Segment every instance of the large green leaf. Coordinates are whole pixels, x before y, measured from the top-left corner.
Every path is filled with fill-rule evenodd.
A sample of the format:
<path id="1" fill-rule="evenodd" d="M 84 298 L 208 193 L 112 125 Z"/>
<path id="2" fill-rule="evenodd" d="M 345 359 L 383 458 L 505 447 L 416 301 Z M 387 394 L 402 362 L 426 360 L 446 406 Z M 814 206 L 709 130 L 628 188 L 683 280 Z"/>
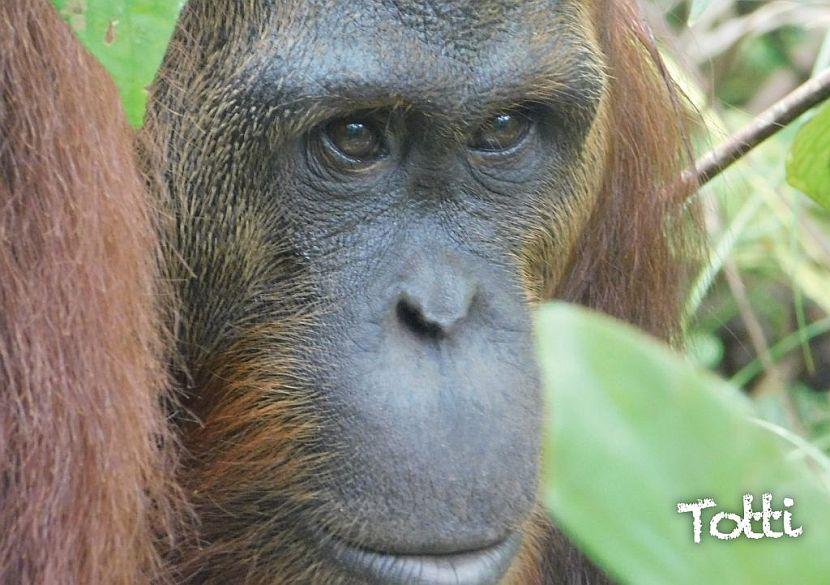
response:
<path id="1" fill-rule="evenodd" d="M 830 500 L 814 461 L 827 462 L 819 455 L 807 464 L 800 451 L 755 419 L 752 405 L 738 391 L 628 326 L 572 306 L 557 304 L 544 307 L 538 313 L 538 340 L 549 411 L 549 435 L 546 440 L 544 499 L 559 523 L 598 562 L 623 583 L 639 585 L 699 585 L 703 583 L 727 583 L 731 585 L 827 584 L 830 573 Z M 801 538 L 720 541 L 707 534 L 712 510 L 705 510 L 701 544 L 693 543 L 691 514 L 678 514 L 676 504 L 713 497 L 721 510 L 741 514 L 743 494 L 753 494 L 759 502 L 765 491 L 774 494 L 774 506 L 781 509 L 783 497 L 795 498 L 793 526 L 804 526 Z M 724 520 L 724 532 L 734 527 Z"/>
<path id="2" fill-rule="evenodd" d="M 186 0 L 53 0 L 54 5 L 75 31 L 88 50 L 96 56 L 113 77 L 121 95 L 128 118 L 133 126 L 139 127 L 143 122 L 147 99 L 147 88 L 152 82 L 160 65 L 179 14 Z"/>
<path id="3" fill-rule="evenodd" d="M 830 102 L 820 109 L 816 116 L 803 126 L 796 137 L 787 164 L 787 179 L 789 183 L 809 196 L 825 208 L 830 210 Z"/>

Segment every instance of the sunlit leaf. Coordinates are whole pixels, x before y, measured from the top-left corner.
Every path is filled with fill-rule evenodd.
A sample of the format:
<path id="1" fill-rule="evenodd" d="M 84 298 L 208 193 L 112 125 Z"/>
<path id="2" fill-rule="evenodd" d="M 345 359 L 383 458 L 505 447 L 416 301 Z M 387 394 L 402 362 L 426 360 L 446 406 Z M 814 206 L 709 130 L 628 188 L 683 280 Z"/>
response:
<path id="1" fill-rule="evenodd" d="M 830 104 L 826 104 L 814 117 L 801 128 L 795 140 L 787 162 L 787 179 L 789 183 L 809 196 L 825 208 L 830 210 Z"/>
<path id="2" fill-rule="evenodd" d="M 119 90 L 128 118 L 133 126 L 138 127 L 142 124 L 148 95 L 147 88 L 152 82 L 160 65 L 179 14 L 186 0 L 53 0 L 54 5 L 76 33 L 88 50 L 97 57 L 112 76 Z"/>

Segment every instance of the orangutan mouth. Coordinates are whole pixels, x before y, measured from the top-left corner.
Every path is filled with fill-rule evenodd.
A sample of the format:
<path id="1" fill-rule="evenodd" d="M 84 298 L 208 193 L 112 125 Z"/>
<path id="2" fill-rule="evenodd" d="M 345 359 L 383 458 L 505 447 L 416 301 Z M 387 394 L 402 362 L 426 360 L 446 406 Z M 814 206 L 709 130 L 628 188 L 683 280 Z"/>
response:
<path id="1" fill-rule="evenodd" d="M 346 572 L 363 582 L 373 585 L 497 585 L 508 569 L 521 545 L 521 534 L 515 533 L 502 540 L 484 548 L 443 554 L 398 554 L 394 552 L 373 550 L 356 546 L 330 536 L 323 540 L 323 544 Z"/>

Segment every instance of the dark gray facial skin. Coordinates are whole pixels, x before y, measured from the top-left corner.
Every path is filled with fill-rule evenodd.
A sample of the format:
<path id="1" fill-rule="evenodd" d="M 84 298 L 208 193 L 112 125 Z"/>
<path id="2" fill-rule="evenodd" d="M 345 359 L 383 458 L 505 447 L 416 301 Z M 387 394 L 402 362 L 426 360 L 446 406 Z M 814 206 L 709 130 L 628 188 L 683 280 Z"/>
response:
<path id="1" fill-rule="evenodd" d="M 256 435 L 258 462 L 195 505 L 202 521 L 201 564 L 193 581 L 218 582 L 232 551 L 244 559 L 256 547 L 264 558 L 249 573 L 279 583 L 496 584 L 507 572 L 536 506 L 542 404 L 532 342 L 530 307 L 539 277 L 527 274 L 530 234 L 553 230 L 552 217 L 564 218 L 579 192 L 583 147 L 602 93 L 602 78 L 570 2 L 191 1 L 154 98 L 153 126 L 168 144 L 169 205 L 177 223 L 170 269 L 182 286 L 182 348 L 190 377 L 188 407 L 210 427 L 224 400 L 250 401 L 255 408 L 231 411 L 236 433 L 194 449 L 193 475 L 200 477 Z M 237 383 L 232 358 L 257 371 L 257 383 Z M 289 451 L 314 462 L 313 473 L 301 473 L 284 462 Z M 314 567 L 298 568 L 305 556 L 315 558 Z M 226 560 L 208 557 L 214 549 Z"/>

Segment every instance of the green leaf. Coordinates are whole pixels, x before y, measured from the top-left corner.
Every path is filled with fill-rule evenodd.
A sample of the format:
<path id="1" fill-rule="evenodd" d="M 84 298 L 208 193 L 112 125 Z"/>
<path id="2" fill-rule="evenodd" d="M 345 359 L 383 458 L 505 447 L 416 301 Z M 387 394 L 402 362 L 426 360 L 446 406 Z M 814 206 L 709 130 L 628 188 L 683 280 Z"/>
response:
<path id="1" fill-rule="evenodd" d="M 815 467 L 827 469 L 828 463 L 821 454 L 796 440 L 784 441 L 785 430 L 755 420 L 752 404 L 735 389 L 630 327 L 574 306 L 555 304 L 542 307 L 537 316 L 539 353 L 548 402 L 549 430 L 545 445 L 544 499 L 560 526 L 618 581 L 640 585 L 698 585 L 702 583 L 728 583 L 732 585 L 825 584 L 830 573 L 830 497 Z M 693 542 L 691 513 L 678 514 L 677 504 L 713 497 L 720 511 L 742 514 L 742 495 L 751 493 L 758 500 L 767 492 L 774 494 L 773 507 L 781 509 L 784 496 L 795 498 L 793 526 L 804 526 L 801 538 L 717 540 L 707 533 L 713 510 L 704 510 L 701 544 Z M 729 531 L 734 525 L 724 520 L 722 530 Z"/>
<path id="2" fill-rule="evenodd" d="M 689 12 L 688 21 L 688 25 L 693 25 L 702 15 L 708 7 L 711 1 L 712 0 L 693 0 Z"/>
<path id="3" fill-rule="evenodd" d="M 104 66 L 112 76 L 119 90 L 130 123 L 135 127 L 142 126 L 148 95 L 147 88 L 153 81 L 163 58 L 179 14 L 186 0 L 53 0 L 54 5 L 76 33 L 84 45 Z"/>
<path id="4" fill-rule="evenodd" d="M 818 113 L 799 130 L 789 155 L 787 163 L 787 179 L 789 184 L 805 193 L 826 209 L 830 210 L 830 102 L 820 109 Z"/>

